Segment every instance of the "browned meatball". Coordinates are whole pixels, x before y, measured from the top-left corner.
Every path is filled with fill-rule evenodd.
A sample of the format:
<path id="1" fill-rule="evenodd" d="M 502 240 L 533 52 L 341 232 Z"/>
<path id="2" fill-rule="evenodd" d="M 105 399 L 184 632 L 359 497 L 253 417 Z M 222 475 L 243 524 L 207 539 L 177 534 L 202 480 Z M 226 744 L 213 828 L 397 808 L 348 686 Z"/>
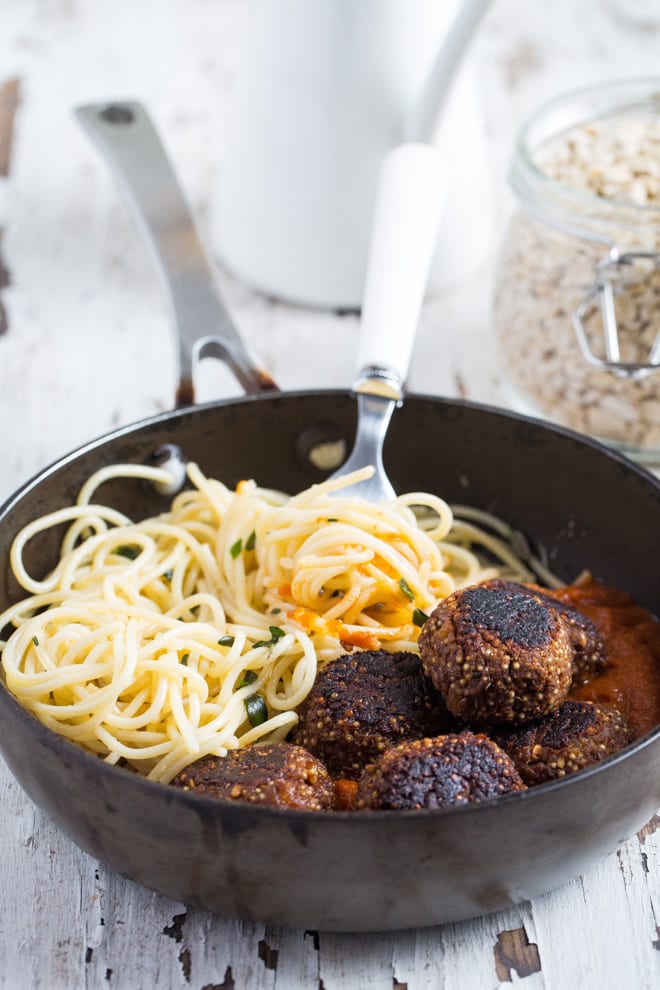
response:
<path id="1" fill-rule="evenodd" d="M 487 800 L 511 792 L 524 790 L 525 786 L 513 763 L 504 751 L 485 735 L 466 731 L 457 735 L 453 734 L 404 742 L 388 750 L 373 763 L 366 767 L 359 781 L 356 804 L 357 809 L 430 809 Z"/>
<path id="2" fill-rule="evenodd" d="M 301 747 L 285 743 L 275 743 L 229 751 L 225 757 L 206 756 L 187 767 L 172 781 L 172 785 L 213 797 L 283 808 L 318 811 L 329 810 L 334 804 L 334 785 L 326 769 L 320 761 Z"/>
<path id="3" fill-rule="evenodd" d="M 290 736 L 292 741 L 307 748 L 324 762 L 332 776 L 357 780 L 363 766 L 389 747 L 403 740 L 437 734 L 455 725 L 442 700 L 425 674 L 419 656 L 406 652 L 391 653 L 380 651 L 366 651 L 340 656 L 319 672 L 315 685 L 298 712 L 300 720 Z"/>
<path id="4" fill-rule="evenodd" d="M 484 724 L 525 722 L 554 710 L 564 700 L 570 687 L 572 671 L 572 652 L 568 625 L 561 615 L 544 598 L 519 585 L 498 579 L 455 592 L 439 604 L 423 626 L 419 643 L 424 668 L 445 699 L 449 711 L 469 723 Z"/>
<path id="5" fill-rule="evenodd" d="M 552 713 L 530 724 L 497 737 L 499 744 L 509 755 L 517 767 L 522 779 L 530 786 L 561 777 L 597 762 L 619 751 L 631 741 L 631 734 L 622 715 L 615 709 L 589 702 L 568 700 Z"/>
<path id="6" fill-rule="evenodd" d="M 557 599 L 551 594 L 546 594 L 535 588 L 532 593 L 544 599 L 563 616 L 569 626 L 569 634 L 573 656 L 573 666 L 572 675 L 574 684 L 584 683 L 600 673 L 608 666 L 605 643 L 593 622 L 585 615 L 569 604 Z"/>

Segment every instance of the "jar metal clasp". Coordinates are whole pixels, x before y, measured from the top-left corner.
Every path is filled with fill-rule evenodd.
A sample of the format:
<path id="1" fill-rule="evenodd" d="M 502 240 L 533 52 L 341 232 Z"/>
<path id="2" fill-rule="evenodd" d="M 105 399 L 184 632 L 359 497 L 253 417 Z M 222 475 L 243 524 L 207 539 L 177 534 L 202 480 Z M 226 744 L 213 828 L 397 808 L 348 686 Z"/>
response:
<path id="1" fill-rule="evenodd" d="M 610 249 L 608 256 L 596 266 L 596 277 L 594 283 L 585 295 L 573 314 L 573 325 L 581 351 L 585 359 L 593 366 L 613 373 L 619 378 L 638 379 L 646 377 L 650 372 L 660 369 L 660 328 L 649 351 L 647 361 L 635 362 L 622 360 L 615 300 L 616 292 L 621 290 L 622 277 L 631 266 L 639 262 L 651 263 L 655 269 L 660 269 L 660 253 L 646 250 L 629 250 L 622 253 L 616 245 Z M 592 314 L 596 307 L 600 308 L 604 338 L 605 359 L 596 355 L 590 345 L 585 324 L 587 317 Z"/>

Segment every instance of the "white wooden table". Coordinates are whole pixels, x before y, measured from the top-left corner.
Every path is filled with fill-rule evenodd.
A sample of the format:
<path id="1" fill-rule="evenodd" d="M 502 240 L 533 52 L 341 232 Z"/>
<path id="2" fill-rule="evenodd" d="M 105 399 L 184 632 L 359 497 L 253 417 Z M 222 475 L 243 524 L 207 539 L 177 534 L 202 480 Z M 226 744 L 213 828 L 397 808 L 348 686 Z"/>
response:
<path id="1" fill-rule="evenodd" d="M 250 0 L 0 0 L 0 444 L 3 453 L 0 498 L 58 455 L 107 430 L 169 407 L 174 390 L 174 364 L 167 315 L 144 252 L 104 167 L 70 115 L 76 102 L 135 96 L 150 105 L 204 228 L 226 140 L 226 122 L 253 13 Z M 7 989 L 190 987 L 223 990 L 279 987 L 472 990 L 522 982 L 528 990 L 640 989 L 660 986 L 660 818 L 586 875 L 531 903 L 472 921 L 419 931 L 353 936 L 277 929 L 215 918 L 137 887 L 83 854 L 35 809 L 2 765 L 0 774 L 0 986 Z M 498 0 L 474 49 L 486 100 L 497 192 L 504 203 L 504 170 L 515 124 L 540 100 L 572 85 L 657 70 L 660 18 L 657 0 L 555 0 L 551 5 L 521 0 Z M 347 385 L 352 378 L 356 317 L 290 308 L 260 297 L 220 270 L 220 281 L 238 324 L 283 387 Z M 489 327 L 490 265 L 451 292 L 426 304 L 410 379 L 412 389 L 505 403 Z M 238 391 L 225 374 L 211 367 L 203 371 L 202 398 Z"/>

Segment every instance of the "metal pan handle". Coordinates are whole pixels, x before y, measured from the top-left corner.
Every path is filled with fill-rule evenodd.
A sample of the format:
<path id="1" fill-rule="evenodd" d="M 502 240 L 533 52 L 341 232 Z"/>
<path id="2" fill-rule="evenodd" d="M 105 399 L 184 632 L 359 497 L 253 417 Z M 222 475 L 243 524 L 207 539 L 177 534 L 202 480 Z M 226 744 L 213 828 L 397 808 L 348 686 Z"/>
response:
<path id="1" fill-rule="evenodd" d="M 140 230 L 147 244 L 171 305 L 179 349 L 179 381 L 176 398 L 177 407 L 194 402 L 194 367 L 201 358 L 211 356 L 223 360 L 248 394 L 277 389 L 271 377 L 250 353 L 220 298 L 211 266 L 202 245 L 189 209 L 165 150 L 145 108 L 137 101 L 85 105 L 77 108 L 74 113 L 96 143 L 120 184 Z"/>

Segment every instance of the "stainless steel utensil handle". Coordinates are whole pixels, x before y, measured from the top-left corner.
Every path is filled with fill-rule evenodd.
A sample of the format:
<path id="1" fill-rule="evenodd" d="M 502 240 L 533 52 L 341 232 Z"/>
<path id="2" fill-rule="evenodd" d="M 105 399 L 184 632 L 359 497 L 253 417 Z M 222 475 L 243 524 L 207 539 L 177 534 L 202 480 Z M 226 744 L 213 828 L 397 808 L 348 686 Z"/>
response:
<path id="1" fill-rule="evenodd" d="M 192 216 L 164 148 L 145 108 L 137 101 L 84 105 L 75 109 L 76 116 L 95 141 L 119 181 L 138 226 L 147 244 L 171 305 L 179 348 L 179 382 L 177 392 L 177 406 L 194 402 L 194 366 L 201 357 L 217 357 L 226 363 L 247 393 L 256 393 L 277 388 L 271 377 L 251 354 L 241 338 L 220 298 L 211 266 L 199 238 Z"/>

